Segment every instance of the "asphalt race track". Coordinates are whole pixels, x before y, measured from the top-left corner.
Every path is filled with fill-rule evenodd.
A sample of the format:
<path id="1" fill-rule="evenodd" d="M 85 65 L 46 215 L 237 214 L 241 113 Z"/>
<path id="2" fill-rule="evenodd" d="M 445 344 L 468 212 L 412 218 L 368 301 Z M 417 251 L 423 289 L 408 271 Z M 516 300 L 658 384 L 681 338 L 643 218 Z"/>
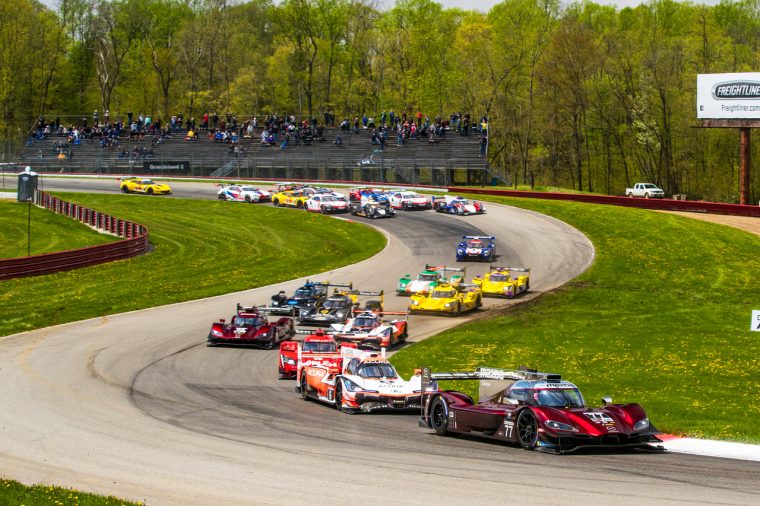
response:
<path id="1" fill-rule="evenodd" d="M 264 303 L 280 288 L 291 292 L 301 279 L 282 285 L 97 319 L 0 338 L 0 474 L 26 482 L 52 483 L 159 504 L 353 504 L 371 501 L 396 504 L 433 503 L 510 504 L 520 502 L 547 504 L 757 504 L 760 500 L 760 463 L 670 454 L 639 452 L 604 452 L 554 456 L 466 437 L 441 438 L 417 426 L 414 414 L 347 415 L 317 403 L 303 401 L 294 391 L 294 382 L 276 380 L 276 352 L 204 346 L 211 321 L 232 315 L 235 303 Z M 509 207 L 489 205 L 487 215 L 458 218 L 430 212 L 401 213 L 397 218 L 371 222 L 390 236 L 388 248 L 370 260 L 313 278 L 352 282 L 362 289 L 392 292 L 399 275 L 418 272 L 426 262 L 455 264 L 452 251 L 461 233 L 483 233 L 497 235 L 497 263 L 532 267 L 531 291 L 539 293 L 561 285 L 582 272 L 593 259 L 593 248 L 581 233 L 554 219 Z M 115 180 L 44 179 L 46 189 L 118 191 Z M 411 340 L 419 339 L 467 318 L 458 318 L 410 317 Z M 176 197 L 215 198 L 216 188 L 198 183 L 173 183 Z M 406 298 L 386 295 L 388 309 L 403 309 Z M 468 264 L 468 277 L 485 270 L 485 265 Z"/>

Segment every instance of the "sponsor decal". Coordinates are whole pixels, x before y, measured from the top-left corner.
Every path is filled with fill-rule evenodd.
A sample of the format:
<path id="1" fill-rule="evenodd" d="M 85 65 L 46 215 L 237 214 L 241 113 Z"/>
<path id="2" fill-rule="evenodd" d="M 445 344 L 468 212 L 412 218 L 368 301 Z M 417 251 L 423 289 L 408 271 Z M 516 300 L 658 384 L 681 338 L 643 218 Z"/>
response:
<path id="1" fill-rule="evenodd" d="M 190 172 L 190 161 L 147 161 L 142 163 L 145 171 L 161 171 L 184 172 Z"/>
<path id="2" fill-rule="evenodd" d="M 608 414 L 600 412 L 585 412 L 584 415 L 591 420 L 596 423 L 607 424 L 613 424 L 615 423 L 614 419 L 609 416 Z"/>
<path id="3" fill-rule="evenodd" d="M 712 94 L 713 98 L 721 100 L 748 99 L 753 100 L 760 99 L 760 81 L 738 80 L 736 81 L 722 82 L 714 85 L 712 89 Z"/>

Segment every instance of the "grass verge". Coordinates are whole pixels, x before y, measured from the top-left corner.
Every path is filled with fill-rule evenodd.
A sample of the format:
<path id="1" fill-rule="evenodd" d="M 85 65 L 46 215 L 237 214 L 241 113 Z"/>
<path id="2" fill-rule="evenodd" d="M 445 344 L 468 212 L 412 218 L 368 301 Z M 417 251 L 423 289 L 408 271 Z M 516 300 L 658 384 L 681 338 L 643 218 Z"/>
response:
<path id="1" fill-rule="evenodd" d="M 602 395 L 612 395 L 616 402 L 639 402 L 647 409 L 655 426 L 667 432 L 692 436 L 760 443 L 760 356 L 756 351 L 758 334 L 749 331 L 751 310 L 760 305 L 757 275 L 760 270 L 760 238 L 740 230 L 668 214 L 603 205 L 510 198 L 488 197 L 490 201 L 526 208 L 561 219 L 582 231 L 595 244 L 597 257 L 593 266 L 570 284 L 533 302 L 497 317 L 463 325 L 398 352 L 392 360 L 405 375 L 413 369 L 427 364 L 438 370 L 466 370 L 481 366 L 513 368 L 523 364 L 562 375 L 582 388 L 588 404 L 596 404 Z M 476 384 L 444 385 L 476 394 Z"/>
<path id="2" fill-rule="evenodd" d="M 127 506 L 144 504 L 127 501 L 111 496 L 101 496 L 80 492 L 76 490 L 44 485 L 25 486 L 15 481 L 0 478 L 0 504 L 11 505 L 38 506 L 60 505 L 95 506 Z"/>
<path id="3" fill-rule="evenodd" d="M 152 253 L 124 261 L 43 276 L 2 281 L 0 295 L 0 336 L 8 334 L 92 317 L 212 296 L 274 283 L 354 263 L 375 254 L 385 246 L 385 238 L 380 233 L 364 225 L 300 211 L 222 202 L 103 194 L 55 193 L 61 197 L 147 226 L 155 249 Z"/>
<path id="4" fill-rule="evenodd" d="M 26 256 L 29 248 L 32 255 L 68 250 L 101 244 L 118 240 L 115 236 L 99 233 L 84 225 L 68 218 L 26 203 L 7 200 L 0 200 L 0 258 L 10 258 Z M 27 245 L 27 238 L 28 226 L 31 232 L 31 242 Z"/>

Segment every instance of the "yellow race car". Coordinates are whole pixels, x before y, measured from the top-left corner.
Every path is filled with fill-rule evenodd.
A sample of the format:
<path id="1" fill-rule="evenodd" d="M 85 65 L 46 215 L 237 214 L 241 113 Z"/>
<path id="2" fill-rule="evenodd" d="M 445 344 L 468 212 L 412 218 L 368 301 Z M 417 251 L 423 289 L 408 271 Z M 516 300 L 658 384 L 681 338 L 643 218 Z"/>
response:
<path id="1" fill-rule="evenodd" d="M 498 297 L 506 297 L 511 298 L 528 291 L 530 284 L 530 268 L 525 268 L 491 266 L 490 271 L 482 277 L 477 277 L 473 279 L 473 283 L 480 286 L 483 296 Z"/>
<path id="2" fill-rule="evenodd" d="M 275 207 L 284 206 L 300 208 L 304 208 L 305 204 L 309 197 L 303 190 L 286 190 L 275 193 L 272 197 L 272 202 Z"/>
<path id="3" fill-rule="evenodd" d="M 464 312 L 475 310 L 482 305 L 482 298 L 480 287 L 473 283 L 466 283 L 462 282 L 454 285 L 447 282 L 443 282 L 432 288 L 426 293 L 417 293 L 411 296 L 411 302 L 408 309 L 410 313 L 417 313 L 444 314 L 457 316 Z"/>
<path id="4" fill-rule="evenodd" d="M 152 181 L 151 179 L 135 177 L 130 177 L 121 179 L 120 190 L 125 193 L 144 193 L 150 195 L 156 195 L 171 194 L 172 190 L 169 185 Z"/>

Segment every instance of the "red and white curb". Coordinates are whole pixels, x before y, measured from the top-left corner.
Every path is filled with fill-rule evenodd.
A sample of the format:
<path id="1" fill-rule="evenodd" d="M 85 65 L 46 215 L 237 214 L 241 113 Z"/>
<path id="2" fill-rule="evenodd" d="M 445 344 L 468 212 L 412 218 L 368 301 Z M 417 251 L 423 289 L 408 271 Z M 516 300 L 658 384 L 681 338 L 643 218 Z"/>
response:
<path id="1" fill-rule="evenodd" d="M 671 452 L 703 456 L 733 459 L 751 461 L 760 461 L 760 445 L 723 441 L 709 440 L 675 436 L 674 435 L 662 434 L 657 437 L 663 441 L 662 445 L 666 450 Z"/>

